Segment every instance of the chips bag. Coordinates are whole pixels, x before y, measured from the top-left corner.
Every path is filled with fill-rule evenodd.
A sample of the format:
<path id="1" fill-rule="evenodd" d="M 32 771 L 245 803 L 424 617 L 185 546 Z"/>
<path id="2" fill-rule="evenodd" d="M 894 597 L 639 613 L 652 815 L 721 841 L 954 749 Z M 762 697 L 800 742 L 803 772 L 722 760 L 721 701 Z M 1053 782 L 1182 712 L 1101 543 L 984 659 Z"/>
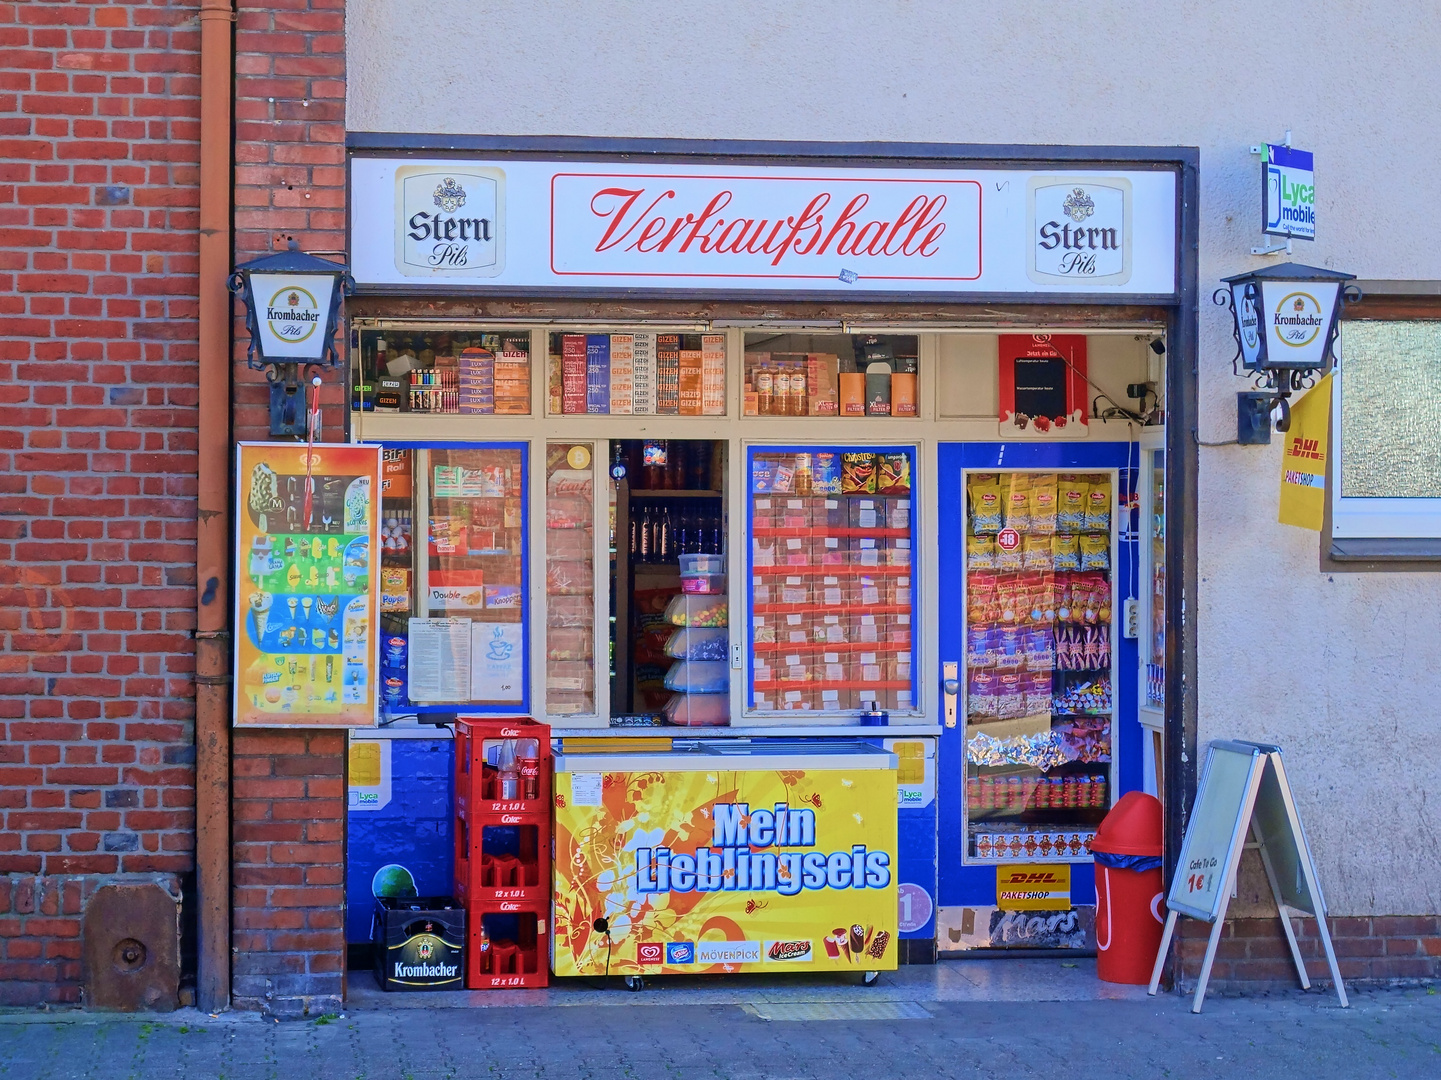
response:
<path id="1" fill-rule="evenodd" d="M 905 453 L 881 453 L 876 455 L 877 467 L 876 489 L 877 494 L 896 495 L 908 494 L 911 490 L 910 461 L 909 455 Z"/>
<path id="2" fill-rule="evenodd" d="M 1088 503 L 1089 483 L 1074 476 L 1062 476 L 1058 483 L 1056 532 L 1080 532 L 1085 526 L 1086 508 Z"/>
<path id="3" fill-rule="evenodd" d="M 1005 526 L 1023 533 L 1029 531 L 1032 511 L 1030 478 L 1028 474 L 1013 473 L 1005 494 Z"/>
<path id="4" fill-rule="evenodd" d="M 996 565 L 996 549 L 993 536 L 972 536 L 967 539 L 967 567 L 972 570 L 979 569 L 994 569 Z"/>
<path id="5" fill-rule="evenodd" d="M 1104 534 L 1083 534 L 1079 537 L 1080 569 L 1084 571 L 1093 570 L 1106 570 L 1110 569 L 1109 552 L 1109 537 Z"/>
<path id="6" fill-rule="evenodd" d="M 993 481 L 986 483 L 976 483 L 974 477 L 969 488 L 972 514 L 972 531 L 977 534 L 994 534 L 1000 531 L 1003 521 L 1003 510 L 1001 486 Z"/>
<path id="7" fill-rule="evenodd" d="M 1023 539 L 1022 552 L 1023 567 L 1027 570 L 1048 570 L 1052 568 L 1051 537 L 1034 533 L 1027 533 Z"/>
<path id="8" fill-rule="evenodd" d="M 1052 547 L 1053 569 L 1058 572 L 1067 571 L 1078 571 L 1080 567 L 1080 551 L 1078 539 L 1074 534 L 1066 533 L 1058 533 L 1052 539 Z"/>
<path id="9" fill-rule="evenodd" d="M 1109 477 L 1095 479 L 1089 487 L 1084 518 L 1084 529 L 1090 531 L 1109 532 L 1111 516 L 1112 484 Z"/>
<path id="10" fill-rule="evenodd" d="M 876 455 L 872 453 L 841 453 L 841 491 L 845 494 L 875 494 L 877 478 L 876 469 Z"/>
<path id="11" fill-rule="evenodd" d="M 1032 477 L 1031 490 L 1031 510 L 1030 531 L 1037 534 L 1050 535 L 1057 531 L 1058 506 L 1058 481 L 1055 474 L 1037 474 Z"/>

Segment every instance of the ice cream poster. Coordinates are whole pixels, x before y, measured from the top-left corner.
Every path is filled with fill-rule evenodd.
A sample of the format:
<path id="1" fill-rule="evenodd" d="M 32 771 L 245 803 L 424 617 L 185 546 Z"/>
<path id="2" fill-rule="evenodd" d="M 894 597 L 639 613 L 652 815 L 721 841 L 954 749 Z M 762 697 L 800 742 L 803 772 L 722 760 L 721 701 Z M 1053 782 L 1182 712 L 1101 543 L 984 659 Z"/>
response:
<path id="1" fill-rule="evenodd" d="M 684 771 L 556 774 L 554 973 L 566 975 L 628 974 L 894 970 L 898 945 L 896 771 L 858 768 L 851 770 Z"/>
<path id="2" fill-rule="evenodd" d="M 373 726 L 377 713 L 380 447 L 375 446 L 242 443 L 237 448 L 235 651 L 235 726 Z"/>

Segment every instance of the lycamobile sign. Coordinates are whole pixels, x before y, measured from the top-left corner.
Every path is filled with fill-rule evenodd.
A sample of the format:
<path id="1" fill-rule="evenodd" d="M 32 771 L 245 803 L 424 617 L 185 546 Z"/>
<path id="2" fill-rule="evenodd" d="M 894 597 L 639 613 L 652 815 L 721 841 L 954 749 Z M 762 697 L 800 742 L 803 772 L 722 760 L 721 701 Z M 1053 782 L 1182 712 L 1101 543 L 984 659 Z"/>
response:
<path id="1" fill-rule="evenodd" d="M 1286 146 L 1266 144 L 1263 165 L 1263 232 L 1268 235 L 1314 240 L 1316 226 L 1313 154 Z"/>

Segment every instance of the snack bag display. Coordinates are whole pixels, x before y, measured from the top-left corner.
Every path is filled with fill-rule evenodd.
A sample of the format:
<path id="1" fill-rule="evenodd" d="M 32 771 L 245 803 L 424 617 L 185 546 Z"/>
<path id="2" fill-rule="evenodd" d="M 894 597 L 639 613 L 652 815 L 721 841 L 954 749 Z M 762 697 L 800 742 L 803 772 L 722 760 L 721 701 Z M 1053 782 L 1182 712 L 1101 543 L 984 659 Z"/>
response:
<path id="1" fill-rule="evenodd" d="M 1061 475 L 1058 483 L 1056 532 L 1081 532 L 1085 527 L 1086 513 L 1090 484 L 1084 480 L 1072 475 Z"/>
<path id="2" fill-rule="evenodd" d="M 1051 569 L 1053 565 L 1051 537 L 1033 531 L 1024 536 L 1022 548 L 1022 564 L 1025 570 L 1044 570 Z"/>
<path id="3" fill-rule="evenodd" d="M 967 538 L 967 566 L 971 569 L 994 569 L 996 565 L 996 549 L 993 537 L 973 535 Z"/>
<path id="4" fill-rule="evenodd" d="M 1064 533 L 1058 533 L 1052 539 L 1053 569 L 1058 572 L 1080 570 L 1080 555 L 1079 540 L 1074 534 Z"/>
<path id="5" fill-rule="evenodd" d="M 1084 521 L 1084 529 L 1088 531 L 1109 531 L 1111 522 L 1112 485 L 1109 477 L 1098 477 L 1091 482 L 1088 491 Z"/>
<path id="6" fill-rule="evenodd" d="M 876 455 L 877 466 L 876 493 L 881 494 L 898 495 L 910 493 L 911 488 L 910 465 L 909 455 L 904 453 L 881 453 Z"/>
<path id="7" fill-rule="evenodd" d="M 993 535 L 1002 529 L 1004 518 L 1004 509 L 1000 484 L 990 477 L 990 482 L 978 483 L 978 478 L 972 478 L 969 490 L 972 520 L 972 531 L 974 535 Z"/>
<path id="8" fill-rule="evenodd" d="M 1084 571 L 1093 570 L 1106 570 L 1110 568 L 1109 547 L 1109 538 L 1103 534 L 1083 534 L 1078 538 L 1080 557 L 1080 569 Z"/>
<path id="9" fill-rule="evenodd" d="M 818 451 L 813 455 L 812 472 L 812 492 L 816 494 L 838 494 L 842 493 L 841 478 L 842 469 L 839 455 L 832 451 Z"/>
<path id="10" fill-rule="evenodd" d="M 1031 486 L 1031 514 L 1030 529 L 1032 534 L 1041 535 L 1049 535 L 1057 532 L 1058 504 L 1058 480 L 1055 474 L 1037 474 L 1032 477 Z"/>
<path id="11" fill-rule="evenodd" d="M 1031 520 L 1031 486 L 1030 475 L 1023 473 L 1013 473 L 1005 490 L 1005 501 L 1004 505 L 1005 527 L 1023 533 L 1029 531 Z"/>
<path id="12" fill-rule="evenodd" d="M 876 453 L 841 453 L 841 490 L 843 494 L 875 494 L 877 489 Z"/>

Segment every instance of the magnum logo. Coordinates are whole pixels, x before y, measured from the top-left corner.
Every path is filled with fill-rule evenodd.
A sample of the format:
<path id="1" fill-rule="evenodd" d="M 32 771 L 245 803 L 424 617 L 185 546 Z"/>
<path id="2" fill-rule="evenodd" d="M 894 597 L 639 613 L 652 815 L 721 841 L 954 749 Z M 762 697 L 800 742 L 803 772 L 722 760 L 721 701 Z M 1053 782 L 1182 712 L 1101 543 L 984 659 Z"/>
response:
<path id="1" fill-rule="evenodd" d="M 504 171 L 493 167 L 459 166 L 454 167 L 406 166 L 396 169 L 396 202 L 397 206 L 396 265 L 401 274 L 410 277 L 430 277 L 450 275 L 497 276 L 504 270 Z"/>

